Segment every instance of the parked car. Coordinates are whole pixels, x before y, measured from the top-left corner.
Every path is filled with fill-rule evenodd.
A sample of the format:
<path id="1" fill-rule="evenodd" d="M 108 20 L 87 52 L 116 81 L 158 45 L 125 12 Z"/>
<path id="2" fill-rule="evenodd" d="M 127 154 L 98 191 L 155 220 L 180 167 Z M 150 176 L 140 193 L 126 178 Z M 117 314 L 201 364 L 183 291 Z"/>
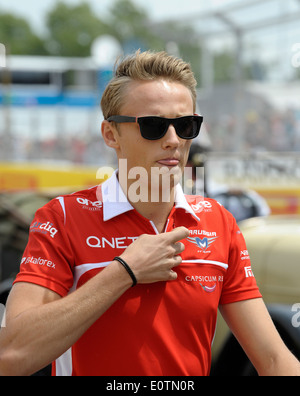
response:
<path id="1" fill-rule="evenodd" d="M 13 281 L 19 270 L 20 261 L 22 257 L 28 238 L 29 227 L 34 216 L 35 211 L 40 207 L 49 201 L 49 197 L 33 192 L 19 192 L 17 193 L 1 193 L 0 196 L 0 304 L 5 304 L 7 297 L 12 285 Z"/>
<path id="2" fill-rule="evenodd" d="M 300 359 L 300 216 L 269 216 L 248 219 L 239 224 L 246 240 L 249 253 L 252 263 L 252 269 L 270 314 L 281 336 L 291 351 Z M 221 375 L 244 376 L 257 374 L 254 369 L 222 318 L 218 319 L 217 329 L 213 347 L 213 362 L 211 375 L 216 376 Z"/>

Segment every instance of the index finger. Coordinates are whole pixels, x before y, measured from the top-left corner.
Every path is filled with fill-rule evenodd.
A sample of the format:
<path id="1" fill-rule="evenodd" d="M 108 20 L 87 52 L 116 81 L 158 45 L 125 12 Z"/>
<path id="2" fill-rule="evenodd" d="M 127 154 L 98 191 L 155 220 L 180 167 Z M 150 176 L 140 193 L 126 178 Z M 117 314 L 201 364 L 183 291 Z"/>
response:
<path id="1" fill-rule="evenodd" d="M 169 232 L 165 233 L 166 237 L 170 243 L 175 243 L 179 241 L 188 237 L 189 235 L 189 231 L 186 227 L 180 226 L 182 227 L 178 227 Z"/>

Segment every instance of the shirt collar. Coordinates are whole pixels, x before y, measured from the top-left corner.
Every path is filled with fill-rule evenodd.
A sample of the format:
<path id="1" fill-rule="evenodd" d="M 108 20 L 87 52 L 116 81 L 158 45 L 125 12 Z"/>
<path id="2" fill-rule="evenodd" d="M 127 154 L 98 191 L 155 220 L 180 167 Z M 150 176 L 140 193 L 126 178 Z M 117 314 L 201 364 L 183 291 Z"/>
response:
<path id="1" fill-rule="evenodd" d="M 117 176 L 117 169 L 110 178 L 105 181 L 102 185 L 102 190 L 103 212 L 103 220 L 106 221 L 118 216 L 129 211 L 134 209 L 127 199 L 119 183 Z"/>
<path id="2" fill-rule="evenodd" d="M 184 210 L 194 218 L 198 221 L 200 221 L 199 217 L 196 215 L 194 211 L 188 203 L 185 196 L 181 185 L 179 184 L 177 184 L 175 188 L 175 207 L 176 209 L 179 208 Z"/>
<path id="3" fill-rule="evenodd" d="M 117 176 L 118 171 L 116 170 L 110 178 L 105 181 L 102 185 L 103 218 L 104 221 L 107 221 L 111 219 L 134 209 L 127 199 L 119 183 Z M 188 203 L 183 192 L 181 185 L 177 184 L 175 188 L 175 208 L 184 210 L 198 221 L 200 220 L 191 207 Z"/>

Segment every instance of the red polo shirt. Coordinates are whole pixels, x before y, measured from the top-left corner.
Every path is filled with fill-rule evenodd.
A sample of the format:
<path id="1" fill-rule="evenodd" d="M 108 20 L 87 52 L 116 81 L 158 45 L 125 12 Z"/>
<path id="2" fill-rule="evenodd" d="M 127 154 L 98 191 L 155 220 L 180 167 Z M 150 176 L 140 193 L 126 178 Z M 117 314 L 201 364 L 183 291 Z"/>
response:
<path id="1" fill-rule="evenodd" d="M 165 375 L 196 376 L 209 374 L 211 361 L 211 346 L 215 331 L 218 305 L 261 297 L 251 270 L 251 265 L 244 239 L 232 215 L 215 201 L 197 196 L 184 196 L 179 184 L 176 189 L 175 205 L 169 216 L 165 232 L 182 225 L 190 229 L 190 236 L 183 241 L 186 247 L 182 255 L 183 262 L 176 270 L 178 274 L 177 281 L 142 284 L 128 290 L 88 330 L 69 350 L 53 363 L 53 375 L 129 375 L 134 376 Z M 19 273 L 15 282 L 30 282 L 50 289 L 63 297 L 78 288 L 103 269 L 141 234 L 157 234 L 155 225 L 136 211 L 126 199 L 115 174 L 100 186 L 69 195 L 56 198 L 38 210 L 30 228 L 29 241 L 23 256 Z"/>

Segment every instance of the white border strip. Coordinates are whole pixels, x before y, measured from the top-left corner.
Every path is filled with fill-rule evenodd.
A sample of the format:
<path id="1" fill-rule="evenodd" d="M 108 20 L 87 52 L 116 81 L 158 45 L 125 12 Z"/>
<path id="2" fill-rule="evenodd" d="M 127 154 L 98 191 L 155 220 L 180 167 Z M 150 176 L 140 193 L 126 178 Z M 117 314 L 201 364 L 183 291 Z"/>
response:
<path id="1" fill-rule="evenodd" d="M 79 265 L 74 268 L 74 280 L 72 288 L 70 291 L 72 291 L 76 290 L 78 281 L 82 275 L 91 270 L 98 268 L 103 268 L 108 266 L 111 262 L 110 260 L 109 262 L 93 263 L 88 263 Z"/>
<path id="2" fill-rule="evenodd" d="M 199 259 L 195 259 L 193 260 L 183 260 L 182 263 L 195 263 L 206 264 L 210 264 L 214 265 L 219 266 L 227 270 L 229 265 L 221 262 L 209 260 Z"/>
<path id="3" fill-rule="evenodd" d="M 63 354 L 55 360 L 56 376 L 72 376 L 73 369 L 72 358 L 72 346 Z M 70 291 L 70 293 L 75 290 L 76 290 L 78 282 L 81 276 L 90 270 L 97 268 L 103 268 L 107 266 L 111 261 L 107 262 L 97 263 L 89 263 L 80 265 L 75 267 L 74 272 L 74 280 L 73 285 Z"/>

